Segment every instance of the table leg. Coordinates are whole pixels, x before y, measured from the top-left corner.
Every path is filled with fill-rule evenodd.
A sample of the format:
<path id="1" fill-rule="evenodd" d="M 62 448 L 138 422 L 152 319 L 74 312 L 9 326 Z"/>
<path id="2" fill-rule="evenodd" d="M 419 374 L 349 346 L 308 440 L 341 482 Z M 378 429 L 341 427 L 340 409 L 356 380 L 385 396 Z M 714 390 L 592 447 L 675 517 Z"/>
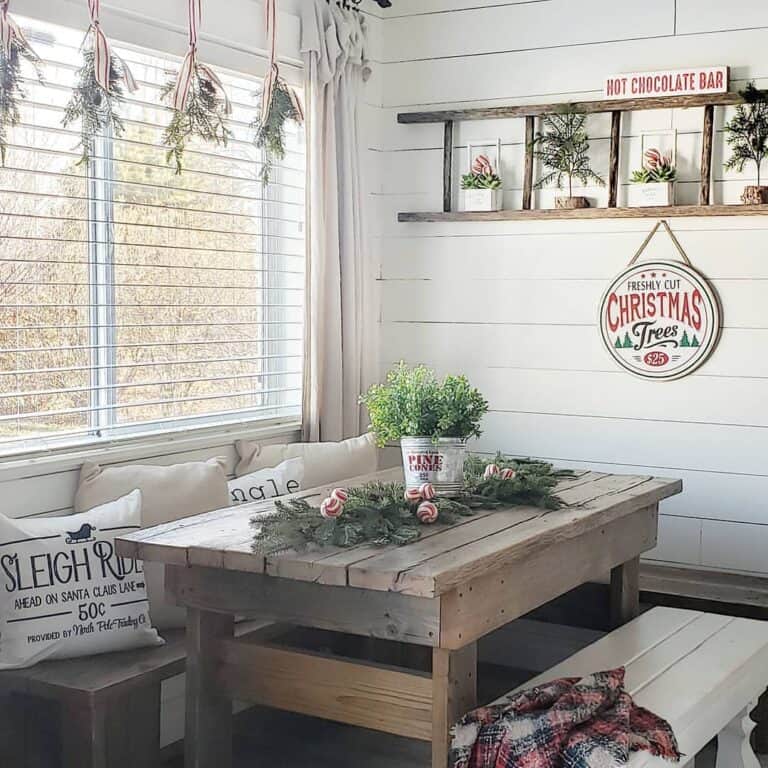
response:
<path id="1" fill-rule="evenodd" d="M 232 768 L 232 703 L 227 696 L 216 690 L 214 678 L 216 645 L 222 639 L 234 637 L 234 616 L 187 608 L 186 714 L 185 741 L 185 768 Z"/>
<path id="2" fill-rule="evenodd" d="M 457 652 L 439 648 L 433 649 L 432 698 L 432 768 L 447 768 L 450 744 L 450 729 L 458 719 L 476 706 L 477 700 L 477 643 L 472 643 Z"/>
<path id="3" fill-rule="evenodd" d="M 611 629 L 614 629 L 630 621 L 639 615 L 639 576 L 640 560 L 638 556 L 612 569 L 610 581 L 610 615 Z"/>

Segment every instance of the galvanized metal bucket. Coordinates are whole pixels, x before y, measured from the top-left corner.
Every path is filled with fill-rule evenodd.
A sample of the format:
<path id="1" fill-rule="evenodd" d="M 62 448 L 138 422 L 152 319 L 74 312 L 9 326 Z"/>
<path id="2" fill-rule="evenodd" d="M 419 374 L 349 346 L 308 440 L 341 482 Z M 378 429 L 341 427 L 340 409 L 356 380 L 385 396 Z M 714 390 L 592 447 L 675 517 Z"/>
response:
<path id="1" fill-rule="evenodd" d="M 436 441 L 428 437 L 407 437 L 401 439 L 401 443 L 406 489 L 417 488 L 425 483 L 431 483 L 439 496 L 457 496 L 464 488 L 464 463 L 467 451 L 466 440 L 455 438 L 441 438 Z"/>

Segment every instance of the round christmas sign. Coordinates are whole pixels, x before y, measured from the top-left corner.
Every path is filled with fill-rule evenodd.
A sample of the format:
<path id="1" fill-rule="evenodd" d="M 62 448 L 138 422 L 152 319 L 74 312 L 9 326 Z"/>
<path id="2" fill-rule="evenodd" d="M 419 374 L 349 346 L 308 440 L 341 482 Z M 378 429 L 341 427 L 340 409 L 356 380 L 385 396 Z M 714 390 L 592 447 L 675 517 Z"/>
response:
<path id="1" fill-rule="evenodd" d="M 633 264 L 616 278 L 605 293 L 600 306 L 600 323 L 603 340 L 612 357 L 625 369 L 641 377 L 660 380 L 682 378 L 704 363 L 716 346 L 719 338 L 721 315 L 717 296 L 703 276 L 690 266 L 682 263 L 655 261 Z"/>

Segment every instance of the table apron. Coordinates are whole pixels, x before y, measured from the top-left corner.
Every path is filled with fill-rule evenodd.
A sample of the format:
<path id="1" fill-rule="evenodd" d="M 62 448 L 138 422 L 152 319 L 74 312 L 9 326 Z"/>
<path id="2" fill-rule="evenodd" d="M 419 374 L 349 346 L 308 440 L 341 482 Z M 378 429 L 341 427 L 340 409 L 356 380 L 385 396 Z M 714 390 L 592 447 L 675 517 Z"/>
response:
<path id="1" fill-rule="evenodd" d="M 572 539 L 560 541 L 531 557 L 490 571 L 441 596 L 440 646 L 449 649 L 458 649 L 578 586 L 587 582 L 605 578 L 611 569 L 655 547 L 657 542 L 658 504 L 653 504 Z"/>
<path id="2" fill-rule="evenodd" d="M 197 609 L 370 637 L 432 647 L 437 646 L 439 638 L 440 598 L 422 598 L 391 592 L 380 592 L 350 587 L 334 586 L 276 578 L 264 575 L 215 568 L 166 566 L 166 593 L 171 602 Z"/>

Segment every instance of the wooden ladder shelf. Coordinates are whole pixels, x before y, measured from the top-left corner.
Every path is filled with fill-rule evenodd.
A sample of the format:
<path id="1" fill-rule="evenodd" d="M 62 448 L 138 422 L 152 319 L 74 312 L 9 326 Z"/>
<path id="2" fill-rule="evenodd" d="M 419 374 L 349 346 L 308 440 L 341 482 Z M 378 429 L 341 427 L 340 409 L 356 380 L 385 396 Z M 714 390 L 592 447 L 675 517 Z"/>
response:
<path id="1" fill-rule="evenodd" d="M 739 104 L 744 101 L 738 93 L 694 96 L 677 96 L 640 99 L 609 100 L 465 109 L 398 114 L 398 124 L 444 123 L 443 211 L 399 213 L 399 222 L 483 221 L 574 219 L 721 216 L 748 216 L 768 214 L 768 205 L 711 205 L 712 155 L 715 107 Z M 617 208 L 619 178 L 619 155 L 622 114 L 628 111 L 704 107 L 699 205 Z M 532 209 L 534 167 L 533 142 L 536 118 L 551 113 L 570 105 L 575 111 L 590 114 L 611 112 L 611 128 L 608 183 L 608 207 L 581 209 Z M 453 139 L 455 122 L 462 120 L 486 120 L 504 118 L 525 118 L 525 159 L 522 210 L 511 209 L 492 212 L 460 212 L 452 210 L 453 194 Z"/>

